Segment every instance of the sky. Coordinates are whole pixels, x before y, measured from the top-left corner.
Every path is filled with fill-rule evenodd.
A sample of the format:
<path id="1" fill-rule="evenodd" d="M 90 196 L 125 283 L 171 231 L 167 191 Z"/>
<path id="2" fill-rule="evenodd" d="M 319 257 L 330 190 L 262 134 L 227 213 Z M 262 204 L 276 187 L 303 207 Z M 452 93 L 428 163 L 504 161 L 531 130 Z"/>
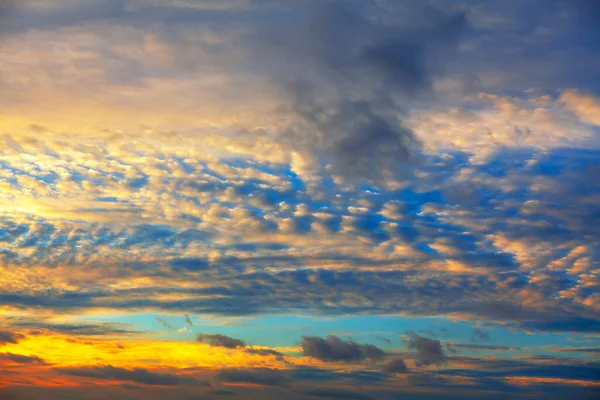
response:
<path id="1" fill-rule="evenodd" d="M 600 390 L 600 1 L 588 0 L 6 0 L 0 2 L 0 398 L 9 400 L 200 399 L 315 400 L 594 399 Z"/>

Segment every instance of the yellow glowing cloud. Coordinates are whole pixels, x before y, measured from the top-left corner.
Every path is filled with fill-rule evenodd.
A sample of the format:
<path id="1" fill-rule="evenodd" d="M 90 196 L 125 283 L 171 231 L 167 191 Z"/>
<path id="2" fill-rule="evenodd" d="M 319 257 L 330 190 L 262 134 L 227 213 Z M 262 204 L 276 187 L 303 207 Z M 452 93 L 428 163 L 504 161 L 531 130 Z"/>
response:
<path id="1" fill-rule="evenodd" d="M 45 334 L 43 335 L 30 335 L 15 344 L 10 343 L 1 348 L 3 352 L 40 357 L 48 363 L 58 367 L 78 365 L 111 365 L 125 368 L 154 366 L 178 368 L 202 367 L 207 368 L 242 368 L 265 367 L 279 369 L 286 368 L 286 363 L 277 357 L 258 355 L 244 352 L 243 349 L 230 349 L 219 347 L 212 347 L 203 343 L 133 339 L 123 339 L 118 341 L 103 339 L 80 339 L 58 334 Z"/>

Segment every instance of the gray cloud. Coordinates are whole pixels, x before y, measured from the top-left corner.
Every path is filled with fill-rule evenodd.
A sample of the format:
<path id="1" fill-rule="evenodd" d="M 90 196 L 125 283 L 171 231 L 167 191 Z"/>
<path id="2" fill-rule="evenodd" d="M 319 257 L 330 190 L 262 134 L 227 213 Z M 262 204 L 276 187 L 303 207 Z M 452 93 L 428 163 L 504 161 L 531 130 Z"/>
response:
<path id="1" fill-rule="evenodd" d="M 471 340 L 475 342 L 478 341 L 490 341 L 490 334 L 476 327 L 473 331 Z"/>
<path id="2" fill-rule="evenodd" d="M 455 349 L 478 350 L 501 351 L 506 351 L 511 349 L 510 347 L 506 346 L 485 345 L 469 344 L 447 344 L 446 346 L 448 350 L 452 351 Z"/>
<path id="3" fill-rule="evenodd" d="M 314 336 L 303 336 L 301 345 L 305 356 L 312 357 L 324 361 L 337 361 L 350 362 L 361 361 L 366 359 L 377 360 L 385 357 L 385 352 L 376 346 L 369 344 L 360 344 L 351 340 L 345 341 L 336 336 L 330 335 L 325 339 Z"/>
<path id="4" fill-rule="evenodd" d="M 398 358 L 390 360 L 387 364 L 383 365 L 382 371 L 388 373 L 405 373 L 409 372 L 409 370 L 404 361 L 405 360 L 399 359 L 401 358 Z"/>
<path id="5" fill-rule="evenodd" d="M 218 371 L 215 377 L 216 380 L 221 382 L 244 383 L 251 383 L 269 386 L 284 386 L 291 380 L 284 372 L 277 370 L 264 368 L 250 369 L 233 369 L 225 369 Z"/>
<path id="6" fill-rule="evenodd" d="M 302 393 L 313 397 L 333 399 L 341 399 L 364 400 L 369 400 L 373 398 L 366 394 L 355 391 L 348 390 L 336 388 L 329 388 L 323 387 L 321 388 L 313 388 L 302 391 Z"/>
<path id="7" fill-rule="evenodd" d="M 554 351 L 559 352 L 578 352 L 585 353 L 600 354 L 600 347 L 566 347 L 564 348 L 559 348 L 554 350 Z"/>
<path id="8" fill-rule="evenodd" d="M 82 324 L 60 323 L 49 323 L 31 318 L 23 318 L 10 319 L 15 326 L 33 328 L 43 331 L 48 331 L 90 336 L 99 335 L 127 335 L 137 333 L 141 333 L 140 331 L 129 329 L 130 325 L 122 323 L 98 323 Z"/>
<path id="9" fill-rule="evenodd" d="M 383 337 L 378 337 L 376 338 L 386 343 L 391 345 L 391 340 L 388 339 Z"/>
<path id="10" fill-rule="evenodd" d="M 203 333 L 197 335 L 197 341 L 209 344 L 212 346 L 231 348 L 245 347 L 246 345 L 244 341 L 221 334 L 201 334 Z"/>
<path id="11" fill-rule="evenodd" d="M 448 359 L 444 352 L 440 341 L 435 339 L 431 339 L 423 337 L 413 332 L 408 332 L 409 339 L 408 344 L 408 349 L 416 350 L 417 356 L 417 361 L 419 365 L 426 365 L 443 363 Z"/>
<path id="12" fill-rule="evenodd" d="M 183 384 L 197 384 L 198 381 L 190 377 L 182 377 L 172 374 L 155 373 L 141 368 L 136 368 L 132 370 L 106 365 L 104 366 L 76 367 L 70 368 L 58 368 L 57 371 L 64 374 L 82 377 L 87 377 L 99 379 L 112 379 L 130 381 L 149 385 L 172 386 Z"/>
<path id="13" fill-rule="evenodd" d="M 19 354 L 9 353 L 0 353 L 0 360 L 6 360 L 21 364 L 45 364 L 45 361 L 39 357 L 35 356 L 27 356 Z"/>
<path id="14" fill-rule="evenodd" d="M 0 331 L 0 344 L 11 343 L 15 344 L 16 343 L 21 339 L 22 339 L 26 336 L 20 334 L 6 331 Z"/>
<path id="15" fill-rule="evenodd" d="M 274 356 L 280 359 L 284 357 L 284 354 L 274 350 L 270 349 L 262 349 L 246 348 L 244 351 L 249 354 L 254 354 L 264 356 Z"/>
<path id="16" fill-rule="evenodd" d="M 288 109 L 301 119 L 301 124 L 292 128 L 287 139 L 294 145 L 308 150 L 330 165 L 335 173 L 352 178 L 377 180 L 386 172 L 397 173 L 420 145 L 412 133 L 401 121 L 403 106 L 410 100 L 430 94 L 431 74 L 438 70 L 444 55 L 455 46 L 467 24 L 465 14 L 442 11 L 422 1 L 396 2 L 314 1 L 295 2 L 294 16 L 284 25 L 262 32 L 264 36 L 254 42 L 261 44 L 256 52 L 261 70 L 273 68 L 270 75 L 273 82 L 285 96 Z"/>
<path id="17" fill-rule="evenodd" d="M 170 330 L 175 330 L 175 327 L 169 323 L 169 322 L 162 318 L 158 317 L 156 317 L 156 320 L 167 329 Z"/>

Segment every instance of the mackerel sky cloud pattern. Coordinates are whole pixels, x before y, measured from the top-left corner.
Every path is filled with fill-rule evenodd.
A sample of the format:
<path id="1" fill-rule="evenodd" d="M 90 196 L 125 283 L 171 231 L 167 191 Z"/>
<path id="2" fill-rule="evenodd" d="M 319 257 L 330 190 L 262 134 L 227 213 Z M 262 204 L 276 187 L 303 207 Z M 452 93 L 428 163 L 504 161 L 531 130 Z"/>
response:
<path id="1" fill-rule="evenodd" d="M 383 399 L 593 399 L 600 393 L 598 353 L 600 343 L 600 61 L 599 9 L 594 1 L 540 0 L 520 1 L 292 0 L 25 0 L 0 3 L 0 398 L 15 399 Z"/>

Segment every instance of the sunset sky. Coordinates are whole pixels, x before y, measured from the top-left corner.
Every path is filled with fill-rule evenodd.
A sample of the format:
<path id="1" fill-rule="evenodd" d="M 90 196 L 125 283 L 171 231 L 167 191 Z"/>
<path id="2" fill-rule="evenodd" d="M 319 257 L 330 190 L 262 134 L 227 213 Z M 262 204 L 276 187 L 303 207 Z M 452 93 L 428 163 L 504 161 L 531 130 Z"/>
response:
<path id="1" fill-rule="evenodd" d="M 596 399 L 600 392 L 600 0 L 0 0 L 0 400 L 231 400 Z"/>

